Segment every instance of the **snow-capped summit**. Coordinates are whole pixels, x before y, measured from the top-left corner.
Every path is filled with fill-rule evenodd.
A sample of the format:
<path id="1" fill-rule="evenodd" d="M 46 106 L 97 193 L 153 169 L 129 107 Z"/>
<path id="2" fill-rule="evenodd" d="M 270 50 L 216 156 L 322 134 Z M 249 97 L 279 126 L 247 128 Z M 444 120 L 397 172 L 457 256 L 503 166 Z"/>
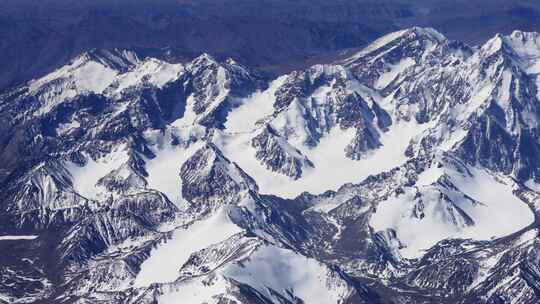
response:
<path id="1" fill-rule="evenodd" d="M 135 53 L 125 50 L 121 51 L 116 49 L 112 51 L 96 50 L 87 52 L 75 58 L 67 65 L 41 78 L 29 82 L 30 92 L 35 93 L 49 83 L 64 83 L 65 87 L 75 90 L 86 91 L 96 93 L 100 93 L 110 84 L 111 80 L 119 73 L 127 71 L 138 63 L 139 59 Z"/>
<path id="2" fill-rule="evenodd" d="M 447 40 L 446 37 L 434 29 L 430 28 L 413 27 L 413 28 L 406 29 L 388 34 L 376 40 L 353 56 L 345 60 L 346 63 L 352 65 L 358 60 L 365 58 L 369 58 L 373 61 L 382 56 L 392 51 L 410 51 L 414 49 L 418 50 L 438 44 L 444 43 Z"/>
<path id="3" fill-rule="evenodd" d="M 113 82 L 117 75 L 128 70 L 137 64 L 139 60 L 135 53 L 128 51 L 122 51 L 118 50 L 110 51 L 95 51 L 85 53 L 73 59 L 70 63 L 39 79 L 30 81 L 28 87 L 29 94 L 38 96 L 42 104 L 40 112 L 45 113 L 58 103 L 66 99 L 72 98 L 80 94 L 91 93 L 100 94 Z"/>
<path id="4" fill-rule="evenodd" d="M 538 74 L 540 71 L 538 65 L 540 58 L 540 34 L 533 32 L 514 31 L 509 35 L 504 35 L 498 34 L 484 44 L 481 48 L 481 53 L 484 57 L 488 57 L 499 54 L 514 64 L 527 74 Z"/>

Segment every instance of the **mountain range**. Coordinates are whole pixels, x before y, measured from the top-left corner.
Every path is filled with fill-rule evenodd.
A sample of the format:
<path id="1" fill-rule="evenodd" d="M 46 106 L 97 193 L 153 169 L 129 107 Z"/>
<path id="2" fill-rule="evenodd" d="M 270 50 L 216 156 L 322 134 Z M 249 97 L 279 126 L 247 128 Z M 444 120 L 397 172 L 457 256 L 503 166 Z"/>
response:
<path id="1" fill-rule="evenodd" d="M 316 63 L 329 63 L 351 54 L 384 34 L 413 26 L 426 26 L 436 28 L 448 37 L 475 45 L 482 44 L 497 33 L 510 34 L 515 28 L 527 31 L 540 31 L 540 3 L 535 0 L 474 0 L 335 0 L 330 2 L 322 0 L 219 0 L 136 0 L 2 0 L 0 7 L 0 90 L 43 76 L 69 62 L 73 57 L 93 49 L 135 49 L 139 54 L 177 62 L 187 62 L 207 51 L 220 61 L 231 57 L 248 66 L 255 67 L 272 78 L 299 69 L 304 69 Z"/>
<path id="2" fill-rule="evenodd" d="M 168 60 L 126 48 L 96 49 L 82 53 L 54 71 L 5 90 L 0 94 L 0 261 L 0 303 L 377 303 L 536 303 L 540 301 L 540 248 L 537 219 L 540 211 L 540 33 L 519 31 L 496 35 L 478 47 L 450 39 L 432 28 L 413 27 L 384 35 L 363 48 L 329 63 L 317 64 L 269 79 L 268 75 L 236 58 L 221 58 L 205 53 L 187 61 Z"/>

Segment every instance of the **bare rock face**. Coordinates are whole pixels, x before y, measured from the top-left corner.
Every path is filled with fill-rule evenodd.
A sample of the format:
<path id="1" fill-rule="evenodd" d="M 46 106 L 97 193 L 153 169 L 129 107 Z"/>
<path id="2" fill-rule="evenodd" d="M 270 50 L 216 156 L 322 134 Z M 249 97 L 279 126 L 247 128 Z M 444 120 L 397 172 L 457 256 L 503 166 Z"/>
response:
<path id="1" fill-rule="evenodd" d="M 247 68 L 240 65 L 231 59 L 222 63 L 218 62 L 214 58 L 207 54 L 203 54 L 192 61 L 187 67 L 188 76 L 186 80 L 192 91 L 193 105 L 193 111 L 198 115 L 197 122 L 206 126 L 221 127 L 226 119 L 227 112 L 236 106 L 236 99 L 244 97 L 257 89 L 259 84 L 259 80 L 249 72 Z"/>
<path id="2" fill-rule="evenodd" d="M 294 179 L 300 178 L 304 169 L 307 168 L 313 167 L 313 163 L 297 149 L 292 146 L 274 130 L 268 124 L 259 134 L 252 139 L 251 144 L 256 150 L 256 158 L 270 170 L 281 173 Z"/>
<path id="3" fill-rule="evenodd" d="M 181 169 L 182 189 L 182 195 L 197 211 L 210 210 L 214 209 L 221 205 L 232 204 L 238 203 L 243 197 L 251 191 L 257 192 L 258 188 L 254 180 L 245 173 L 234 163 L 225 158 L 219 149 L 214 144 L 207 144 L 196 152 L 193 156 L 185 162 Z"/>

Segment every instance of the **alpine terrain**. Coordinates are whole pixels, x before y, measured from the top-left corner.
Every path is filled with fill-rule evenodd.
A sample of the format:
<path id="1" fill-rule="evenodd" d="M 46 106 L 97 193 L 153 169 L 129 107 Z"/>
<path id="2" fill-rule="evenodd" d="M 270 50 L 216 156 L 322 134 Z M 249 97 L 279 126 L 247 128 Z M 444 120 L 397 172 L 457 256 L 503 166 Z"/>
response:
<path id="1" fill-rule="evenodd" d="M 242 303 L 246 304 L 409 303 L 465 303 L 516 304 L 540 303 L 540 242 L 538 221 L 540 214 L 540 33 L 516 31 L 509 35 L 497 35 L 477 48 L 448 39 L 434 29 L 414 27 L 385 35 L 351 56 L 328 64 L 315 65 L 272 79 L 234 59 L 220 60 L 206 53 L 189 62 L 177 62 L 122 49 L 96 49 L 82 54 L 51 73 L 0 93 L 0 303 Z"/>

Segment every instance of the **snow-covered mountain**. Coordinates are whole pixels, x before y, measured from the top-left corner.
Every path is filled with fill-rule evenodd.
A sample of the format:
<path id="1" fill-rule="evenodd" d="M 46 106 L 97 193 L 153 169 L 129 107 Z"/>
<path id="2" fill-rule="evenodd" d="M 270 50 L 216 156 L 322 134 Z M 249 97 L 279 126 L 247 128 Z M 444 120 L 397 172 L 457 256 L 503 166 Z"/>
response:
<path id="1" fill-rule="evenodd" d="M 270 81 L 232 59 L 220 61 L 205 53 L 188 63 L 171 63 L 125 50 L 97 50 L 81 55 L 46 76 L 0 94 L 0 186 L 3 194 L 0 206 L 0 303 L 493 303 L 535 303 L 540 301 L 540 247 L 537 224 L 540 200 L 540 34 L 517 31 L 508 36 L 498 35 L 479 48 L 448 40 L 433 29 L 413 28 L 385 35 L 348 59 L 293 72 Z"/>

